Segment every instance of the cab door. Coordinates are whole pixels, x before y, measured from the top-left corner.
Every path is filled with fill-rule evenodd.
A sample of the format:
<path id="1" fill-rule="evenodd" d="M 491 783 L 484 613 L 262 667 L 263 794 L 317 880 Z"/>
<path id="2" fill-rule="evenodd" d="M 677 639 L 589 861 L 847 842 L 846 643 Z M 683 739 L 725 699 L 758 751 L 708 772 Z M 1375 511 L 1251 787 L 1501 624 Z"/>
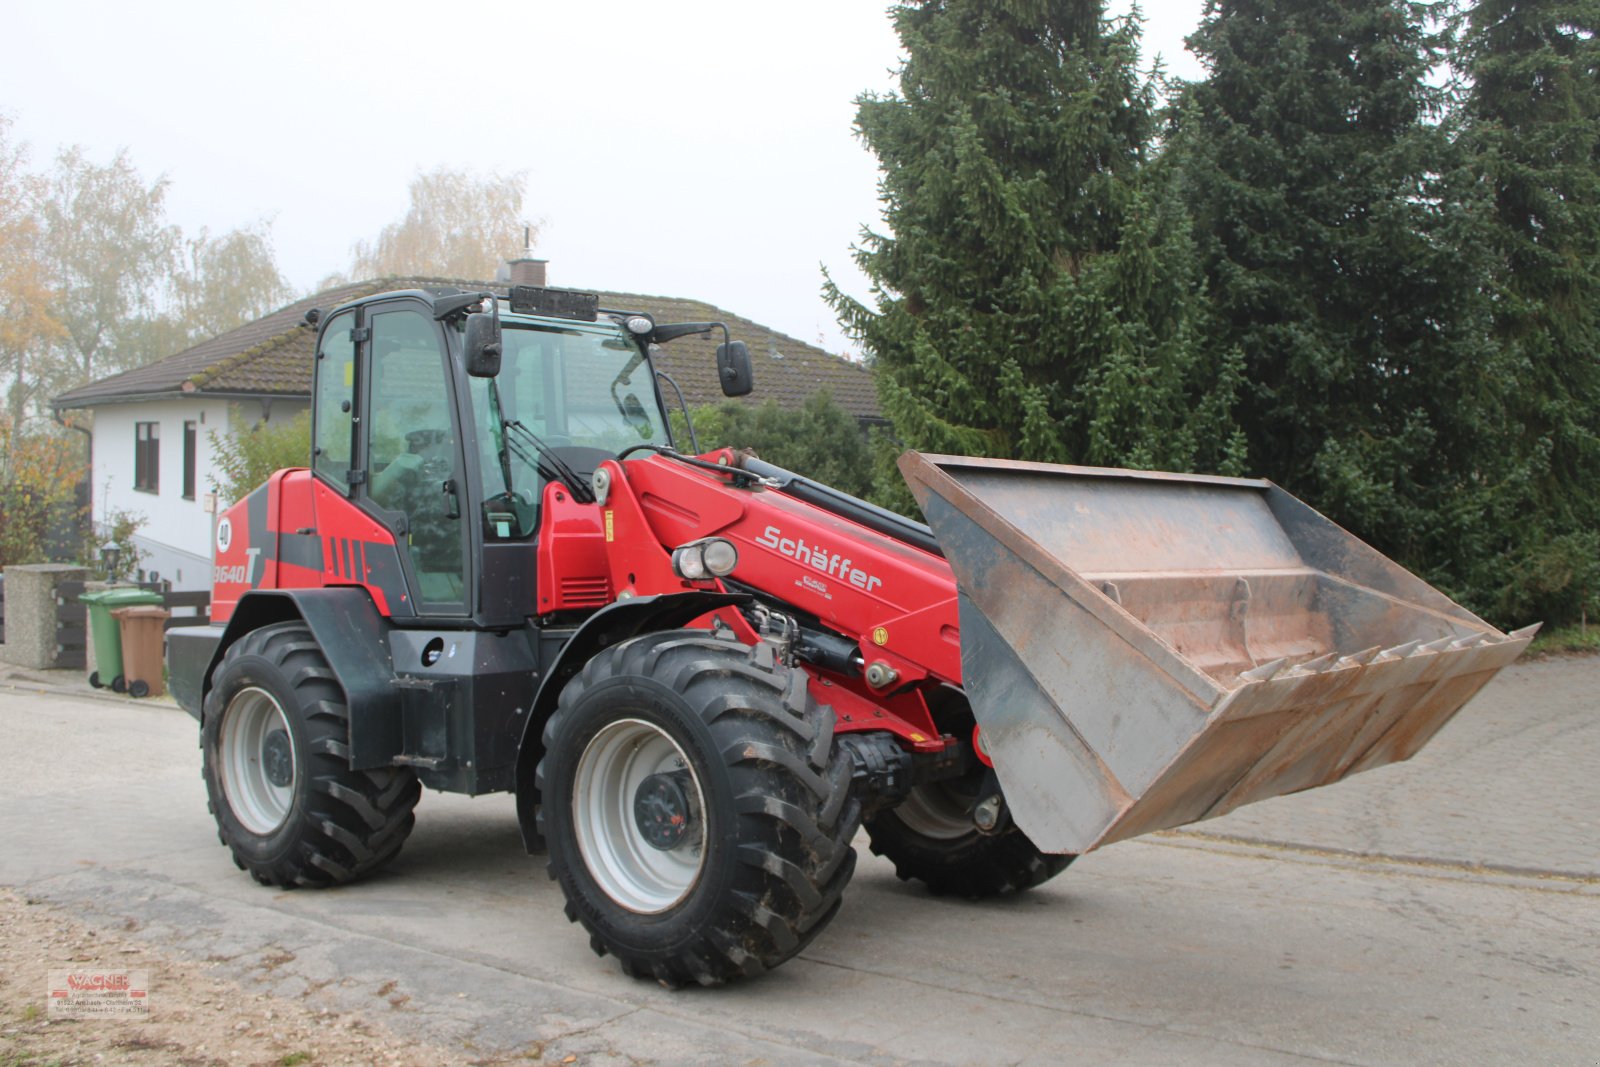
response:
<path id="1" fill-rule="evenodd" d="M 361 388 L 365 476 L 355 488 L 357 500 L 395 535 L 416 611 L 423 616 L 466 616 L 470 610 L 469 525 L 463 518 L 464 457 L 458 405 L 441 327 L 415 304 L 403 303 L 366 306 Z"/>

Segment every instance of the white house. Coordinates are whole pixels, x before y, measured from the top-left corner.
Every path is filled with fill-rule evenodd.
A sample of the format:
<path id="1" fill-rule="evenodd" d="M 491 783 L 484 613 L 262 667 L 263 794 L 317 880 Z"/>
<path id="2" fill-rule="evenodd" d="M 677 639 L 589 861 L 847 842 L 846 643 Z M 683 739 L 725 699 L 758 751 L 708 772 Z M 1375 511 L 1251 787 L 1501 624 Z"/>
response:
<path id="1" fill-rule="evenodd" d="M 212 437 L 260 420 L 264 411 L 258 404 L 201 398 L 161 400 L 97 407 L 94 426 L 91 500 L 97 529 L 107 524 L 108 514 L 119 509 L 141 515 L 144 524 L 133 539 L 141 552 L 140 568 L 171 580 L 176 590 L 209 589 L 212 535 L 218 506 L 211 491 L 214 478 Z M 310 405 L 302 398 L 287 398 L 268 407 L 272 419 L 288 418 Z"/>
<path id="2" fill-rule="evenodd" d="M 92 518 L 101 529 L 117 511 L 142 516 L 143 526 L 135 536 L 143 570 L 169 580 L 181 591 L 210 588 L 213 533 L 218 505 L 212 492 L 214 440 L 235 429 L 294 415 L 308 407 L 313 331 L 303 321 L 310 307 L 327 307 L 375 289 L 369 286 L 349 286 L 297 302 L 253 322 L 163 360 L 101 380 L 57 396 L 52 403 L 57 411 L 92 409 L 91 480 Z"/>
<path id="3" fill-rule="evenodd" d="M 142 553 L 140 567 L 172 581 L 175 590 L 210 589 L 215 513 L 232 502 L 212 500 L 213 439 L 260 422 L 291 418 L 309 406 L 316 331 L 303 321 L 310 308 L 329 310 L 350 300 L 388 290 L 443 286 L 489 288 L 485 283 L 387 278 L 339 286 L 303 299 L 168 358 L 61 394 L 52 401 L 56 411 L 92 409 L 92 511 L 98 525 L 120 510 L 142 515 L 146 522 L 134 539 Z M 771 399 L 795 408 L 822 388 L 863 424 L 882 423 L 870 372 L 864 367 L 701 301 L 601 291 L 601 306 L 652 313 L 658 322 L 722 321 L 757 354 L 755 404 Z M 657 366 L 678 382 L 690 406 L 722 401 L 713 353 L 719 335 L 684 337 L 657 353 Z M 544 284 L 543 261 L 521 260 L 513 268 L 533 266 L 534 276 L 516 278 L 517 284 Z"/>

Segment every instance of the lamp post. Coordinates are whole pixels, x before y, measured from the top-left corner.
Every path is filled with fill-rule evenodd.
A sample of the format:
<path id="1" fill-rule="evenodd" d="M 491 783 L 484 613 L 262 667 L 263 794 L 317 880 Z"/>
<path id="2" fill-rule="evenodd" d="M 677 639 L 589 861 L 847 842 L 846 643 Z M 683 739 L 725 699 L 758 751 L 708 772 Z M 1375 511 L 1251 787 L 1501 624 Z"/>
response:
<path id="1" fill-rule="evenodd" d="M 117 565 L 121 552 L 119 545 L 113 541 L 108 541 L 100 547 L 100 557 L 105 567 L 106 577 L 108 584 L 115 584 L 117 580 Z"/>

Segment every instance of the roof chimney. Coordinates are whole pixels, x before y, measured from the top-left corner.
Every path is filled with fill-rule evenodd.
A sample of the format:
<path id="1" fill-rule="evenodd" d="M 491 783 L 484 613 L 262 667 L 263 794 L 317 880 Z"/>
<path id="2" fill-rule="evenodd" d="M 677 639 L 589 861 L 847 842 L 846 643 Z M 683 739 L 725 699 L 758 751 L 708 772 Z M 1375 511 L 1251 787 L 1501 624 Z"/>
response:
<path id="1" fill-rule="evenodd" d="M 546 287 L 547 259 L 519 258 L 509 262 L 510 274 L 510 284 L 514 286 L 523 286 Z"/>
<path id="2" fill-rule="evenodd" d="M 546 287 L 546 260 L 533 257 L 531 227 L 525 227 L 525 249 L 522 257 L 509 261 L 510 284 L 514 286 Z"/>

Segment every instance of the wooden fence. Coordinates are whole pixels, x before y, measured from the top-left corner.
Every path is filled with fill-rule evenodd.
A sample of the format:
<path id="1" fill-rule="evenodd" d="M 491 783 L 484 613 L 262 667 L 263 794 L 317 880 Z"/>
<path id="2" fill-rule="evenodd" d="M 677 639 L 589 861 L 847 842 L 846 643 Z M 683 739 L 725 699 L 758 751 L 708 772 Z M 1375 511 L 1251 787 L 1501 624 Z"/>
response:
<path id="1" fill-rule="evenodd" d="M 163 592 L 163 606 L 174 613 L 166 622 L 164 627 L 169 630 L 175 626 L 188 626 L 209 622 L 211 592 L 205 590 L 184 592 Z"/>
<path id="2" fill-rule="evenodd" d="M 85 606 L 78 598 L 86 590 L 83 581 L 62 581 L 56 587 L 56 637 L 59 650 L 57 664 L 60 668 L 83 668 L 87 665 L 86 651 L 88 638 Z"/>
<path id="3" fill-rule="evenodd" d="M 85 583 L 78 581 L 63 581 L 56 588 L 56 634 L 59 651 L 57 665 L 62 668 L 82 668 L 87 665 L 86 650 L 88 638 L 86 619 L 86 607 L 78 598 L 85 590 Z M 162 605 L 174 614 L 165 623 L 165 629 L 209 622 L 211 593 L 207 590 L 180 592 L 171 592 L 153 583 L 140 583 L 140 588 L 162 593 Z M 4 575 L 0 572 L 0 644 L 4 644 L 5 626 Z"/>

